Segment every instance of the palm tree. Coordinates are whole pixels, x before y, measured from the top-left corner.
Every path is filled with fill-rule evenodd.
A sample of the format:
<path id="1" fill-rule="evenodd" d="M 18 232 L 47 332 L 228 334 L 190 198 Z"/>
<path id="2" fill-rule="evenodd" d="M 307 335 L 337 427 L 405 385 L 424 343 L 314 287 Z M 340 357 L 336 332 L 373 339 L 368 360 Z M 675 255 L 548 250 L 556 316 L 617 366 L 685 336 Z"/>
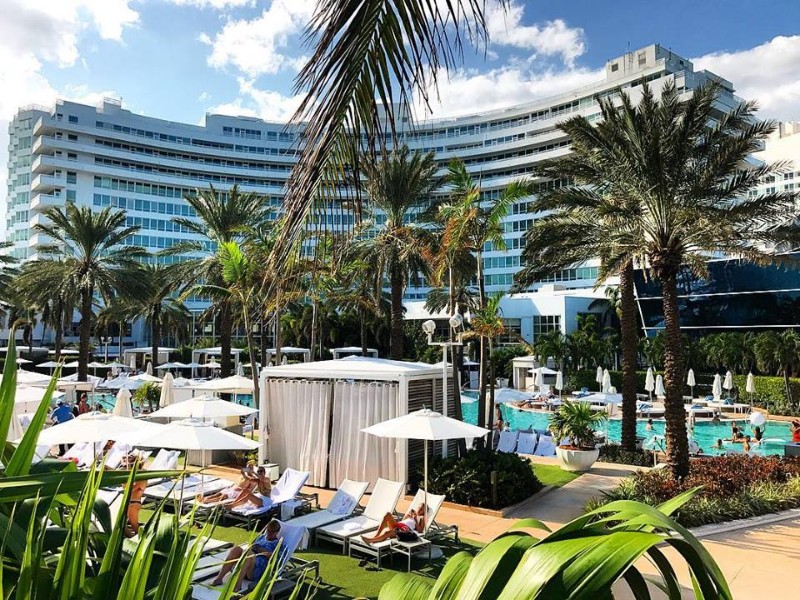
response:
<path id="1" fill-rule="evenodd" d="M 430 196 L 441 183 L 436 177 L 437 166 L 433 152 L 424 154 L 418 151 L 411 152 L 406 145 L 398 149 L 384 155 L 382 160 L 365 165 L 364 191 L 368 194 L 373 222 L 377 223 L 379 218 L 385 219 L 382 225 L 377 226 L 374 237 L 366 235 L 356 242 L 361 257 L 372 256 L 377 267 L 375 273 L 380 283 L 387 278 L 391 301 L 391 324 L 390 357 L 395 360 L 403 360 L 403 294 L 409 282 L 418 283 L 422 274 L 426 274 L 429 269 L 430 233 L 413 221 L 415 214 L 421 212 L 431 200 Z"/>
<path id="2" fill-rule="evenodd" d="M 178 264 L 167 265 L 156 263 L 142 263 L 129 275 L 141 282 L 137 293 L 121 296 L 115 299 L 118 314 L 123 316 L 124 320 L 143 318 L 150 329 L 151 347 L 151 359 L 155 368 L 159 363 L 158 352 L 163 334 L 171 330 L 180 333 L 187 332 L 191 322 L 191 314 L 184 304 L 175 295 L 182 284 L 178 277 L 182 267 Z"/>
<path id="3" fill-rule="evenodd" d="M 222 283 L 222 269 L 217 248 L 224 243 L 243 240 L 245 230 L 256 227 L 265 220 L 268 211 L 262 197 L 253 193 L 244 193 L 236 186 L 225 192 L 219 192 L 212 186 L 207 190 L 201 190 L 184 198 L 198 218 L 175 217 L 172 221 L 199 237 L 199 241 L 179 243 L 169 251 L 174 254 L 190 254 L 181 264 L 179 277 L 188 288 L 200 283 L 220 287 Z M 222 377 L 232 375 L 231 343 L 233 326 L 233 317 L 228 299 L 222 299 L 214 303 L 219 320 L 219 340 L 221 349 L 220 368 Z"/>
<path id="4" fill-rule="evenodd" d="M 494 339 L 503 334 L 505 330 L 501 313 L 500 303 L 503 297 L 502 292 L 489 297 L 483 306 L 477 309 L 471 318 L 470 323 L 472 330 L 479 340 L 481 349 L 481 368 L 491 368 L 491 384 L 487 398 L 485 386 L 482 392 L 481 400 L 479 401 L 478 424 L 491 430 L 494 410 L 486 410 L 494 404 L 494 378 L 492 358 L 493 345 Z"/>
<path id="5" fill-rule="evenodd" d="M 49 222 L 35 225 L 34 230 L 53 239 L 56 244 L 42 248 L 41 253 L 48 258 L 36 262 L 36 273 L 45 281 L 53 282 L 58 290 L 73 290 L 78 298 L 81 318 L 79 334 L 78 380 L 87 380 L 94 298 L 96 293 L 108 300 L 116 293 L 126 294 L 138 290 L 139 282 L 127 276 L 138 264 L 138 259 L 146 255 L 143 249 L 126 244 L 127 240 L 140 229 L 136 226 L 125 227 L 126 213 L 107 207 L 98 212 L 93 212 L 90 206 L 77 207 L 74 203 L 68 202 L 65 207 L 50 207 L 43 214 Z"/>
<path id="6" fill-rule="evenodd" d="M 703 275 L 709 253 L 721 253 L 760 263 L 779 261 L 780 257 L 767 248 L 793 248 L 800 237 L 794 223 L 796 212 L 796 194 L 789 192 L 747 195 L 759 182 L 786 169 L 784 164 L 765 164 L 745 169 L 748 155 L 758 149 L 762 141 L 774 130 L 774 122 L 755 120 L 756 103 L 743 102 L 725 115 L 718 112 L 719 87 L 714 84 L 698 88 L 685 101 L 673 83 L 667 83 L 657 101 L 652 88 L 644 83 L 641 102 L 635 107 L 626 93 L 620 93 L 618 103 L 607 98 L 601 102 L 603 122 L 595 129 L 585 119 L 571 120 L 572 143 L 577 149 L 587 144 L 596 149 L 584 170 L 574 170 L 582 182 L 597 182 L 594 187 L 574 189 L 572 207 L 563 206 L 563 196 L 551 204 L 557 214 L 543 219 L 557 226 L 560 237 L 579 228 L 581 244 L 589 240 L 603 262 L 601 276 L 619 272 L 638 262 L 646 267 L 661 285 L 664 320 L 664 362 L 666 397 L 665 405 L 667 452 L 673 476 L 679 478 L 688 474 L 689 458 L 683 403 L 684 369 L 677 280 L 685 267 Z M 540 257 L 535 251 L 526 255 L 528 259 Z M 604 236 L 602 245 L 591 241 Z M 623 348 L 627 347 L 623 328 Z"/>
<path id="7" fill-rule="evenodd" d="M 469 251 L 475 256 L 478 291 L 478 304 L 481 310 L 487 309 L 488 302 L 485 286 L 483 258 L 484 247 L 489 243 L 494 250 L 506 250 L 503 221 L 513 203 L 530 195 L 530 186 L 522 182 L 514 182 L 501 190 L 498 198 L 486 204 L 479 182 L 475 181 L 462 160 L 454 158 L 449 165 L 447 182 L 451 185 L 448 200 L 438 207 L 438 218 L 444 224 L 442 244 L 453 257 L 457 252 Z M 486 394 L 488 379 L 489 358 L 486 347 L 487 339 L 483 335 L 479 339 L 480 367 L 480 397 L 478 409 L 478 423 L 484 423 L 488 417 Z M 454 258 L 448 261 L 451 266 L 454 262 Z"/>
<path id="8" fill-rule="evenodd" d="M 552 357 L 560 370 L 564 370 L 564 362 L 568 355 L 567 339 L 560 330 L 554 329 L 554 330 L 541 334 L 534 340 L 533 350 L 542 365 L 546 366 L 548 358 Z"/>
<path id="9" fill-rule="evenodd" d="M 762 333 L 756 336 L 753 348 L 757 364 L 759 369 L 766 372 L 777 372 L 782 374 L 784 381 L 786 395 L 789 405 L 793 405 L 793 399 L 789 379 L 790 375 L 800 363 L 800 336 L 792 329 L 787 329 L 780 333 L 772 331 Z"/>

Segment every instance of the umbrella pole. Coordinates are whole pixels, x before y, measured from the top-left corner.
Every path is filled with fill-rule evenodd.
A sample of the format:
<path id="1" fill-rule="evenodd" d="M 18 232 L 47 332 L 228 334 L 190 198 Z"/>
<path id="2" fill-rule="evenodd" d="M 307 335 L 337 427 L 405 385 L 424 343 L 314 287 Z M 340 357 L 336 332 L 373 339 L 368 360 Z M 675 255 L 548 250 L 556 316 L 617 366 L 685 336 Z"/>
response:
<path id="1" fill-rule="evenodd" d="M 428 527 L 428 510 L 427 499 L 428 477 L 428 441 L 427 438 L 424 442 L 424 481 L 425 485 L 424 498 L 424 516 L 423 520 L 424 526 L 423 533 L 427 533 Z"/>

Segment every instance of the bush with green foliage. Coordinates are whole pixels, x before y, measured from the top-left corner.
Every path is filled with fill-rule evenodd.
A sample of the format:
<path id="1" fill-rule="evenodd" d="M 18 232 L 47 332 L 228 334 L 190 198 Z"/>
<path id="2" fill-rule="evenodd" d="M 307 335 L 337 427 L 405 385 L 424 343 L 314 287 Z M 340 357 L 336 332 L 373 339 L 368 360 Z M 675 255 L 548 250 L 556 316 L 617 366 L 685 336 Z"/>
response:
<path id="1" fill-rule="evenodd" d="M 521 357 L 530 355 L 530 351 L 525 345 L 513 345 L 511 346 L 502 346 L 494 348 L 491 358 L 494 368 L 495 376 L 511 379 L 513 378 L 513 365 L 512 360 L 517 357 Z"/>
<path id="2" fill-rule="evenodd" d="M 449 501 L 465 505 L 490 508 L 500 508 L 518 503 L 530 497 L 544 487 L 533 472 L 530 460 L 512 453 L 499 453 L 488 449 L 468 451 L 464 457 L 434 458 L 429 465 L 429 488 L 432 493 L 445 495 Z M 492 495 L 491 474 L 494 470 L 497 474 L 497 488 L 498 506 L 493 506 Z M 417 475 L 421 481 L 422 475 L 421 470 Z"/>
<path id="3" fill-rule="evenodd" d="M 653 466 L 654 462 L 653 452 L 648 450 L 642 450 L 628 451 L 623 449 L 621 445 L 617 444 L 605 444 L 600 447 L 599 461 L 603 462 L 619 464 L 624 464 L 636 466 L 649 467 Z"/>
<path id="4" fill-rule="evenodd" d="M 595 449 L 595 429 L 607 419 L 605 413 L 596 411 L 586 402 L 574 401 L 564 401 L 550 417 L 549 428 L 556 440 L 568 439 L 570 444 L 577 449 Z"/>
<path id="5" fill-rule="evenodd" d="M 768 457 L 750 456 L 724 456 L 692 461 L 689 475 L 681 481 L 672 478 L 668 470 L 656 469 L 638 472 L 624 479 L 617 488 L 605 494 L 603 498 L 590 502 L 589 508 L 616 500 L 633 500 L 656 506 L 681 493 L 698 487 L 701 491 L 676 512 L 676 520 L 687 526 L 694 526 L 756 516 L 800 506 L 800 459 L 772 456 Z"/>
<path id="6" fill-rule="evenodd" d="M 156 409 L 160 400 L 160 387 L 154 383 L 148 382 L 141 387 L 135 390 L 132 395 L 132 401 L 139 406 L 149 408 L 151 411 Z"/>

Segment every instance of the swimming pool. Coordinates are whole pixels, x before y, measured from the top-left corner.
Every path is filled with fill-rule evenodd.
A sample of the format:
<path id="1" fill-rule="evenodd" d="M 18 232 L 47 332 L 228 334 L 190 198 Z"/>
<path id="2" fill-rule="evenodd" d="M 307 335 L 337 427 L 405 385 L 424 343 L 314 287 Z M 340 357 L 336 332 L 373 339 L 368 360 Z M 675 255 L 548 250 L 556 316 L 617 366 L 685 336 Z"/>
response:
<path id="1" fill-rule="evenodd" d="M 548 413 L 518 410 L 508 405 L 500 405 L 503 418 L 511 429 L 547 429 L 549 422 Z M 791 440 L 789 424 L 785 422 L 768 421 L 764 433 L 766 442 L 753 447 L 753 453 L 772 455 L 783 455 L 784 442 Z M 706 421 L 699 421 L 695 424 L 694 438 L 705 453 L 717 453 L 714 447 L 718 439 L 730 438 L 731 425 L 729 420 L 716 424 Z M 637 424 L 637 434 L 649 440 L 655 434 L 664 435 L 665 423 L 663 419 L 653 419 L 653 432 L 646 431 L 646 419 L 638 419 Z M 473 424 L 477 424 L 477 402 L 462 402 L 462 409 L 464 420 Z M 618 442 L 621 438 L 621 420 L 613 418 L 607 422 L 609 440 Z M 745 434 L 753 435 L 748 420 L 744 418 L 738 421 L 740 427 L 744 426 Z M 741 450 L 741 444 L 729 444 L 724 444 L 724 450 Z M 477 393 L 466 391 L 463 395 L 476 398 Z M 606 424 L 601 427 L 605 430 Z"/>

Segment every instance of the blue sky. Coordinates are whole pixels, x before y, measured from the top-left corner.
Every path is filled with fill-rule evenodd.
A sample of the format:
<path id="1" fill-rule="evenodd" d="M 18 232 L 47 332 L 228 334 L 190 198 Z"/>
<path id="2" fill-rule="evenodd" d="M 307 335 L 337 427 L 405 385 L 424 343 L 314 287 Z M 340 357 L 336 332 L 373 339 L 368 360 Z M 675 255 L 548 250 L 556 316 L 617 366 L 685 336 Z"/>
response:
<path id="1" fill-rule="evenodd" d="M 93 103 L 105 95 L 121 97 L 126 107 L 154 117 L 198 123 L 207 111 L 254 115 L 280 121 L 292 113 L 300 99 L 292 93 L 292 82 L 307 53 L 299 38 L 314 8 L 314 0 L 0 0 L 0 136 L 18 107 L 30 103 L 51 104 L 57 96 Z M 668 2 L 573 0 L 511 0 L 507 13 L 498 8 L 495 0 L 486 0 L 491 41 L 486 54 L 467 49 L 464 65 L 442 84 L 440 105 L 434 107 L 437 116 L 501 107 L 556 93 L 597 79 L 606 60 L 655 41 L 734 82 L 740 95 L 761 100 L 763 116 L 800 120 L 800 4 L 795 0 L 675 0 Z M 5 161 L 6 138 L 0 137 L 0 163 Z"/>

